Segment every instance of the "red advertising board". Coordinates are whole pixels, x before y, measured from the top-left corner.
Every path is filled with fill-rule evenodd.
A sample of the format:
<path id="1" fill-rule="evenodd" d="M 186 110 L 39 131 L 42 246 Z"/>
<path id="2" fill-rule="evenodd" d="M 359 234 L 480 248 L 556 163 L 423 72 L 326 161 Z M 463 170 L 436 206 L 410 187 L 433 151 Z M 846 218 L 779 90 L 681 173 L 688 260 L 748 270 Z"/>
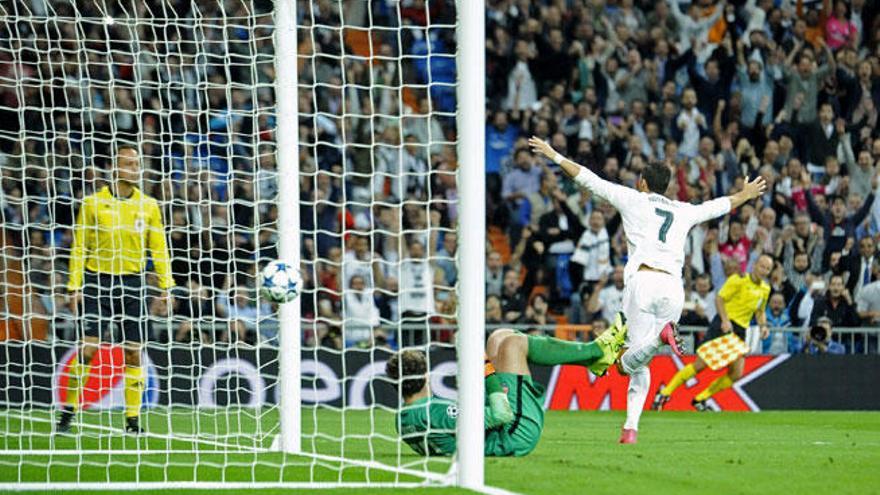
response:
<path id="1" fill-rule="evenodd" d="M 555 368 L 548 383 L 546 408 L 557 410 L 577 409 L 582 410 L 626 410 L 628 377 L 620 374 L 615 368 L 610 369 L 608 375 L 598 379 L 579 366 L 560 366 Z M 750 356 L 746 358 L 744 374 L 741 380 L 732 388 L 722 392 L 713 397 L 719 409 L 727 411 L 756 411 L 760 409 L 744 390 L 742 386 L 783 362 L 788 356 Z M 706 369 L 678 389 L 664 408 L 666 410 L 692 410 L 691 399 L 727 370 L 714 371 Z M 650 364 L 651 378 L 651 386 L 645 408 L 650 407 L 650 402 L 660 387 L 668 383 L 678 370 L 695 360 L 695 356 L 690 356 L 680 359 L 663 355 L 654 358 Z"/>

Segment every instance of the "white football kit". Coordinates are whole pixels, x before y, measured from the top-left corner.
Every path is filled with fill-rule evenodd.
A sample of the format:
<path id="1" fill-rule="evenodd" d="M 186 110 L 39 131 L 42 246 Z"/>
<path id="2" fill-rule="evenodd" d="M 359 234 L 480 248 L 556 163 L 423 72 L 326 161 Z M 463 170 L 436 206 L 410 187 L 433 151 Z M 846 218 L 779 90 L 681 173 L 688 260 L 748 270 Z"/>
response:
<path id="1" fill-rule="evenodd" d="M 573 181 L 614 206 L 621 215 L 628 246 L 628 258 L 624 274 L 623 312 L 627 322 L 627 350 L 621 358 L 621 366 L 630 376 L 627 422 L 625 428 L 636 429 L 650 383 L 650 374 L 647 365 L 662 344 L 659 338 L 660 333 L 667 322 L 678 322 L 684 302 L 684 292 L 681 278 L 687 236 L 693 226 L 729 213 L 731 206 L 730 199 L 726 197 L 716 199 L 697 205 L 671 200 L 657 193 L 646 193 L 604 180 L 583 166 Z M 639 270 L 642 265 L 661 271 Z"/>

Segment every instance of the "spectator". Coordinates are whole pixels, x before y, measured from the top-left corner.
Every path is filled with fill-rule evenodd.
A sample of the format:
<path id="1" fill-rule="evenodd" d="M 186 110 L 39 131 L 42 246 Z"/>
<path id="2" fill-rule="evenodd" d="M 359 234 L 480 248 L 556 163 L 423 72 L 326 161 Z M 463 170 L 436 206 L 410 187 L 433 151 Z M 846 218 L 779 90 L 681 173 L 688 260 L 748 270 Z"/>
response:
<path id="1" fill-rule="evenodd" d="M 788 328 L 792 326 L 792 320 L 783 293 L 775 292 L 771 294 L 766 310 L 767 323 L 770 328 L 775 329 Z M 762 353 L 779 354 L 783 352 L 799 352 L 800 344 L 796 333 L 792 332 L 785 332 L 773 331 L 762 342 Z"/>
<path id="2" fill-rule="evenodd" d="M 854 23 L 850 21 L 849 7 L 844 1 L 836 0 L 834 3 L 834 8 L 833 15 L 828 18 L 825 25 L 825 44 L 832 50 L 837 50 L 841 48 L 845 45 L 854 46 L 858 38 L 858 31 Z"/>
<path id="3" fill-rule="evenodd" d="M 505 168 L 510 157 L 510 152 L 514 147 L 515 141 L 519 134 L 519 128 L 514 124 L 510 124 L 507 113 L 503 111 L 496 111 L 493 116 L 491 124 L 486 126 L 486 185 L 491 197 L 496 202 L 500 200 L 501 190 L 501 175 Z"/>
<path id="4" fill-rule="evenodd" d="M 380 325 L 380 313 L 371 294 L 372 290 L 368 289 L 362 275 L 353 275 L 349 283 L 349 290 L 344 293 L 343 312 L 343 339 L 345 347 L 371 347 L 373 343 L 374 331 Z"/>
<path id="5" fill-rule="evenodd" d="M 803 156 L 807 163 L 808 170 L 822 170 L 827 158 L 836 156 L 842 128 L 835 127 L 833 106 L 829 103 L 823 103 L 820 108 L 818 120 L 801 126 L 805 148 Z"/>
<path id="6" fill-rule="evenodd" d="M 457 271 L 455 258 L 457 251 L 457 246 L 458 235 L 454 232 L 446 232 L 443 236 L 443 241 L 441 249 L 437 252 L 434 261 L 435 266 L 442 271 L 443 278 L 442 285 L 449 287 L 454 287 L 457 280 Z"/>
<path id="7" fill-rule="evenodd" d="M 693 285 L 693 290 L 689 291 L 682 315 L 681 322 L 688 325 L 708 325 L 714 318 L 717 313 L 715 302 L 715 291 L 712 289 L 711 278 L 708 274 L 704 273 L 697 276 Z"/>
<path id="8" fill-rule="evenodd" d="M 858 194 L 862 199 L 866 198 L 873 192 L 871 188 L 872 179 L 876 174 L 875 166 L 872 154 L 869 150 L 865 149 L 861 150 L 856 161 L 849 158 L 852 154 L 851 138 L 849 133 L 843 135 L 842 143 L 846 160 L 848 176 L 849 178 L 848 184 L 850 193 Z"/>
<path id="9" fill-rule="evenodd" d="M 546 298 L 542 293 L 537 293 L 532 298 L 526 309 L 523 322 L 521 322 L 532 327 L 527 330 L 529 333 L 546 334 L 546 326 L 552 325 L 554 321 L 549 315 L 549 306 Z"/>
<path id="10" fill-rule="evenodd" d="M 697 2 L 690 3 L 686 16 L 681 10 L 680 4 L 679 0 L 668 0 L 672 13 L 678 26 L 679 39 L 678 44 L 678 50 L 683 53 L 689 49 L 695 50 L 701 45 L 707 43 L 709 29 L 716 23 L 723 13 L 725 4 L 724 0 L 712 7 L 711 12 L 709 16 L 702 16 L 700 12 L 700 8 Z M 697 42 L 698 46 L 694 47 L 693 42 Z"/>
<path id="11" fill-rule="evenodd" d="M 874 260 L 872 267 L 872 276 L 874 281 L 863 285 L 856 296 L 856 304 L 858 313 L 863 325 L 874 326 L 880 325 L 880 279 L 878 275 L 880 271 L 880 262 Z"/>
<path id="12" fill-rule="evenodd" d="M 417 241 L 411 241 L 408 246 L 408 256 L 400 262 L 399 302 L 402 330 L 402 346 L 416 346 L 426 344 L 428 336 L 428 320 L 435 311 L 434 282 L 434 271 L 425 256 L 425 248 L 423 244 Z"/>
<path id="13" fill-rule="evenodd" d="M 763 61 L 758 57 L 746 59 L 744 52 L 744 42 L 737 41 L 737 80 L 742 96 L 742 112 L 740 116 L 740 124 L 745 127 L 751 127 L 759 124 L 765 126 L 771 123 L 773 116 L 773 109 L 772 105 L 774 92 L 773 77 L 769 70 L 765 69 Z M 756 120 L 760 116 L 761 122 Z"/>
<path id="14" fill-rule="evenodd" d="M 494 250 L 489 252 L 486 263 L 486 294 L 500 296 L 502 290 L 504 279 L 504 267 L 500 253 Z"/>
<path id="15" fill-rule="evenodd" d="M 537 101 L 537 86 L 531 70 L 530 65 L 537 55 L 525 40 L 517 40 L 514 50 L 515 58 L 515 63 L 507 78 L 507 96 L 504 106 L 506 110 L 522 111 L 531 108 Z"/>
<path id="16" fill-rule="evenodd" d="M 806 261 L 797 270 L 803 274 L 812 266 L 814 273 L 818 273 L 821 267 L 824 251 L 825 242 L 823 237 L 824 229 L 811 226 L 809 214 L 799 213 L 794 215 L 794 226 L 789 225 L 783 230 L 781 239 L 783 245 L 782 258 L 786 266 L 786 275 L 797 290 L 801 287 L 802 283 L 801 277 L 792 278 L 793 274 L 788 270 L 791 263 L 796 261 L 796 253 L 804 253 Z"/>
<path id="17" fill-rule="evenodd" d="M 601 317 L 607 321 L 613 321 L 617 313 L 622 311 L 623 303 L 624 275 L 623 266 L 616 266 L 613 271 L 611 277 L 612 284 L 608 285 L 609 278 L 607 274 L 602 276 L 599 280 L 593 287 L 592 294 L 588 303 L 588 313 L 593 314 L 601 314 Z"/>
<path id="18" fill-rule="evenodd" d="M 588 290 L 592 291 L 592 287 L 604 276 L 606 277 L 611 273 L 610 244 L 604 215 L 599 211 L 594 210 L 590 215 L 588 228 L 584 230 L 579 239 L 574 253 L 570 260 L 575 266 L 570 267 L 573 284 L 578 287 L 583 283 L 587 284 Z"/>
<path id="19" fill-rule="evenodd" d="M 696 93 L 699 111 L 708 121 L 712 121 L 715 115 L 716 106 L 718 102 L 730 99 L 730 82 L 733 77 L 736 66 L 732 50 L 730 36 L 725 38 L 723 46 L 714 52 L 713 58 L 707 60 L 704 66 L 705 74 L 701 74 L 697 71 L 695 57 L 691 55 L 688 67 L 690 82 Z M 747 126 L 751 127 L 754 123 L 754 119 Z"/>
<path id="20" fill-rule="evenodd" d="M 730 219 L 729 224 L 727 241 L 720 246 L 719 250 L 722 255 L 736 261 L 739 265 L 740 271 L 744 274 L 748 262 L 751 245 L 751 240 L 746 237 L 742 221 L 735 217 Z"/>
<path id="21" fill-rule="evenodd" d="M 544 173 L 541 178 L 540 186 L 539 190 L 527 196 L 529 215 L 528 223 L 533 229 L 537 229 L 542 216 L 549 212 L 553 211 L 554 196 L 557 186 L 557 179 L 555 174 L 551 173 Z"/>
<path id="22" fill-rule="evenodd" d="M 607 330 L 609 326 L 609 322 L 603 318 L 595 318 L 590 323 L 590 330 L 587 336 L 587 341 L 592 341 L 594 340 Z"/>
<path id="23" fill-rule="evenodd" d="M 858 244 L 858 252 L 853 250 L 847 260 L 849 272 L 854 275 L 847 282 L 847 288 L 857 301 L 861 289 L 875 280 L 873 270 L 876 252 L 876 248 L 874 238 L 867 236 L 861 239 Z"/>
<path id="24" fill-rule="evenodd" d="M 567 206 L 565 194 L 558 188 L 553 191 L 552 210 L 546 213 L 540 218 L 539 225 L 542 241 L 546 248 L 546 254 L 545 267 L 553 273 L 551 287 L 551 298 L 554 308 L 567 302 L 573 290 L 570 274 L 568 272 L 569 261 L 575 249 L 574 241 L 580 237 L 583 230 L 578 218 Z"/>
<path id="25" fill-rule="evenodd" d="M 859 325 L 859 317 L 848 289 L 845 287 L 843 278 L 839 275 L 832 275 L 829 280 L 827 293 L 822 297 L 815 301 L 810 317 L 810 321 L 813 326 L 819 324 L 821 318 L 825 317 L 830 319 L 832 326 L 850 327 Z"/>
<path id="26" fill-rule="evenodd" d="M 265 301 L 258 305 L 256 299 L 250 295 L 250 288 L 238 286 L 231 289 L 227 297 L 221 301 L 218 307 L 218 317 L 228 320 L 228 329 L 221 332 L 218 341 L 226 343 L 237 344 L 247 343 L 252 345 L 257 342 L 258 336 L 257 331 L 263 329 L 268 319 L 273 313 L 271 306 Z M 259 335 L 270 340 L 274 335 Z"/>
<path id="27" fill-rule="evenodd" d="M 180 291 L 174 301 L 174 317 L 183 319 L 178 326 L 173 338 L 175 342 L 186 343 L 199 342 L 209 344 L 213 342 L 215 337 L 214 330 L 215 309 L 213 297 L 209 288 L 201 285 L 193 279 L 187 283 L 185 291 Z"/>
<path id="28" fill-rule="evenodd" d="M 539 191 L 541 183 L 542 168 L 534 165 L 534 157 L 526 148 L 521 148 L 516 151 L 514 157 L 515 167 L 503 177 L 502 197 L 512 211 L 514 224 L 521 227 L 528 223 L 525 217 L 527 200 L 530 195 Z"/>
<path id="29" fill-rule="evenodd" d="M 834 325 L 832 319 L 827 317 L 823 317 L 818 319 L 806 337 L 804 345 L 804 352 L 810 354 L 845 354 L 846 351 L 843 345 L 831 339 L 832 335 L 832 329 Z"/>
<path id="30" fill-rule="evenodd" d="M 807 124 L 815 121 L 819 90 L 826 77 L 836 69 L 836 63 L 833 55 L 822 40 L 819 44 L 824 48 L 827 59 L 826 63 L 821 65 L 817 68 L 813 67 L 815 63 L 813 56 L 802 51 L 803 43 L 796 41 L 794 47 L 789 53 L 784 63 L 783 70 L 786 83 L 786 93 L 785 114 L 792 117 L 796 123 Z M 796 57 L 797 61 L 797 66 L 793 65 Z"/>
<path id="31" fill-rule="evenodd" d="M 705 115 L 696 107 L 697 101 L 697 95 L 693 88 L 689 88 L 685 90 L 681 99 L 682 109 L 676 119 L 676 127 L 682 136 L 679 142 L 679 150 L 680 154 L 691 159 L 697 155 L 700 134 L 707 128 L 707 121 Z"/>
<path id="32" fill-rule="evenodd" d="M 839 252 L 848 249 L 847 243 L 854 243 L 855 237 L 855 229 L 867 216 L 871 209 L 874 198 L 873 193 L 869 195 L 865 202 L 857 212 L 847 215 L 847 207 L 844 198 L 840 196 L 830 197 L 831 207 L 829 212 L 824 212 L 816 202 L 812 193 L 807 190 L 806 195 L 808 203 L 808 209 L 811 219 L 823 228 L 824 236 L 824 248 L 823 267 L 827 267 L 829 257 L 832 252 Z M 877 181 L 876 175 L 872 180 L 872 190 Z"/>
<path id="33" fill-rule="evenodd" d="M 770 281 L 771 289 L 774 293 L 778 293 L 783 296 L 783 300 L 787 303 L 792 301 L 797 293 L 798 289 L 787 279 L 785 267 L 783 263 L 775 260 L 774 267 L 770 274 Z"/>
<path id="34" fill-rule="evenodd" d="M 518 271 L 511 269 L 506 269 L 504 275 L 503 288 L 501 296 L 502 309 L 503 313 L 503 321 L 507 323 L 514 323 L 520 320 L 523 315 L 526 308 L 526 302 L 524 294 L 520 290 L 521 286 Z"/>
<path id="35" fill-rule="evenodd" d="M 501 325 L 503 322 L 503 315 L 502 311 L 501 300 L 498 295 L 493 294 L 489 294 L 486 299 L 485 306 L 486 317 L 485 320 L 486 325 Z"/>

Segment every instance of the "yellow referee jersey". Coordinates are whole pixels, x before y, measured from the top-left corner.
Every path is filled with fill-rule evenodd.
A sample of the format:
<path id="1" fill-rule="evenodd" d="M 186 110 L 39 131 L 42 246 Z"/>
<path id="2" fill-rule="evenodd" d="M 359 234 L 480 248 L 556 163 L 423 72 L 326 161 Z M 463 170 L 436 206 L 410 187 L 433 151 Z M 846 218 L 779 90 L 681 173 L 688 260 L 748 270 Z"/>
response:
<path id="1" fill-rule="evenodd" d="M 157 201 L 134 188 L 130 198 L 116 198 L 106 186 L 97 192 L 85 198 L 77 216 L 69 268 L 70 274 L 68 290 L 78 290 L 82 287 L 84 269 L 97 273 L 118 275 L 137 274 L 144 271 L 147 260 L 147 249 L 149 249 L 160 288 L 166 289 L 174 286 L 164 228 Z"/>
<path id="2" fill-rule="evenodd" d="M 762 280 L 755 284 L 750 274 L 741 275 L 735 274 L 728 278 L 718 293 L 724 303 L 729 319 L 744 328 L 748 328 L 753 317 L 758 311 L 765 311 L 771 290 L 770 284 Z"/>

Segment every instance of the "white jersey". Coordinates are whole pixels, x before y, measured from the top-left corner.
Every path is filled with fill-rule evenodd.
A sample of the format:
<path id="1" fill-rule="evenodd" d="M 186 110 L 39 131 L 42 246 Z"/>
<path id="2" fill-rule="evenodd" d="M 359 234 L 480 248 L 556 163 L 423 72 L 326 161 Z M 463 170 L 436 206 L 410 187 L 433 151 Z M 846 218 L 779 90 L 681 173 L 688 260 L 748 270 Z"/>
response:
<path id="1" fill-rule="evenodd" d="M 621 216 L 624 230 L 627 239 L 629 256 L 625 269 L 625 280 L 629 279 L 642 264 L 664 271 L 677 277 L 682 273 L 686 240 L 690 230 L 695 225 L 729 213 L 731 206 L 729 198 L 725 197 L 716 199 L 697 205 L 672 200 L 655 193 L 643 193 L 631 188 L 609 182 L 599 177 L 591 171 L 582 167 L 580 173 L 573 179 L 578 185 L 589 190 L 595 195 L 606 200 L 617 209 Z"/>

